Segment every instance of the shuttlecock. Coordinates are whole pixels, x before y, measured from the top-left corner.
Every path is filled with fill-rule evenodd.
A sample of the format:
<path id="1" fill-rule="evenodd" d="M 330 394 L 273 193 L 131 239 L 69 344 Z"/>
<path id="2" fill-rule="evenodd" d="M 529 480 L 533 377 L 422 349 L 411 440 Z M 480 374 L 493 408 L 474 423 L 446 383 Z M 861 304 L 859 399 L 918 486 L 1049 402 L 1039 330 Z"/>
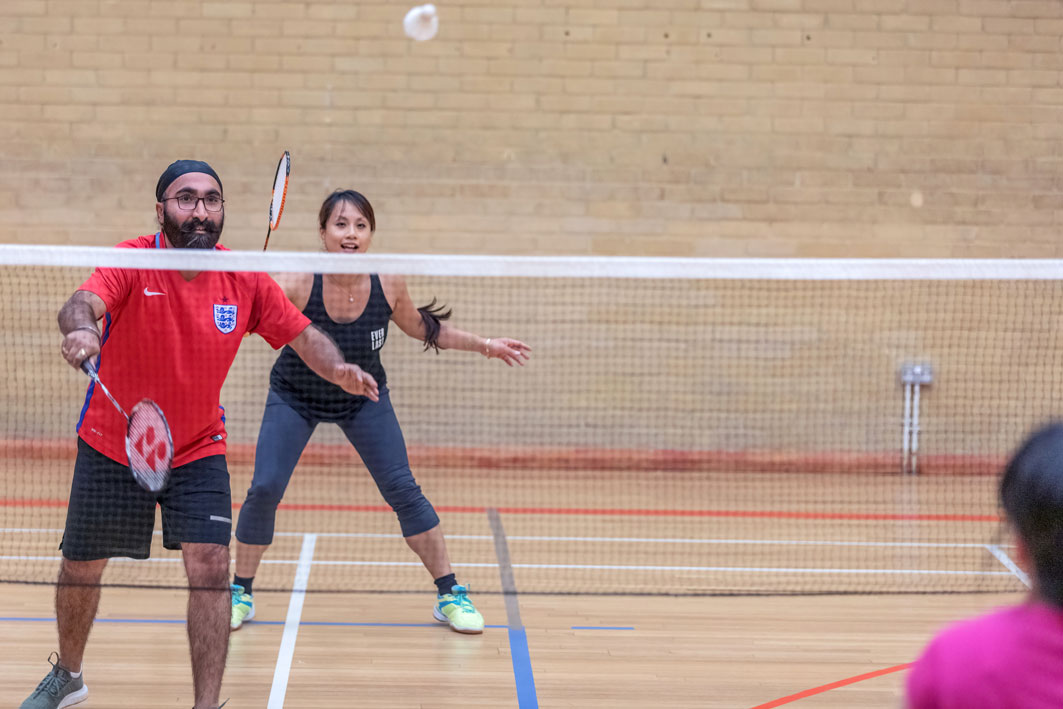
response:
<path id="1" fill-rule="evenodd" d="M 439 21 L 435 6 L 431 3 L 411 8 L 404 18 L 403 24 L 406 35 L 417 41 L 424 41 L 432 39 L 438 33 Z"/>

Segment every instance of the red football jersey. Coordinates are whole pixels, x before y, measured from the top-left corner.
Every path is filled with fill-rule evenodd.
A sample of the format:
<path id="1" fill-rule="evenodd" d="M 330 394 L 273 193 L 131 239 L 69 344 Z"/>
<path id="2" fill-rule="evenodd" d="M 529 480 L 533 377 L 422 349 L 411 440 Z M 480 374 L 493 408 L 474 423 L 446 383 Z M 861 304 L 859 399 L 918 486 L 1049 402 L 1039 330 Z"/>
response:
<path id="1" fill-rule="evenodd" d="M 225 453 L 224 417 L 220 404 L 220 391 L 245 333 L 257 332 L 275 349 L 285 346 L 308 326 L 310 321 L 289 302 L 279 285 L 266 274 L 204 271 L 188 282 L 176 271 L 97 268 L 79 289 L 99 295 L 107 307 L 102 330 L 102 346 L 97 367 L 100 378 L 127 414 L 138 400 L 150 398 L 160 406 L 170 427 L 174 443 L 174 467 L 208 456 Z M 118 462 L 127 463 L 125 450 L 126 420 L 91 382 L 77 427 L 78 435 L 97 451 Z M 120 243 L 119 248 L 166 248 L 166 241 L 158 233 Z"/>

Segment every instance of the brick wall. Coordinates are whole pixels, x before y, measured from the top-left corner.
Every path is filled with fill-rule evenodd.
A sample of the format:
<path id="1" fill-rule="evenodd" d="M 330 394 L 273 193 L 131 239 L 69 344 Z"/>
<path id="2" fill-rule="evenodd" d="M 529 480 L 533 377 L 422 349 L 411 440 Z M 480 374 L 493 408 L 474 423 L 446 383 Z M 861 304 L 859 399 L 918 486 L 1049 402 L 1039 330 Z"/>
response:
<path id="1" fill-rule="evenodd" d="M 705 256 L 1058 256 L 1063 98 L 1060 81 L 1063 4 L 1055 0 L 472 0 L 440 2 L 441 31 L 432 42 L 415 43 L 401 34 L 405 4 L 378 1 L 4 0 L 0 5 L 0 150 L 9 167 L 0 178 L 0 241 L 105 245 L 153 229 L 153 186 L 161 169 L 178 156 L 210 160 L 223 176 L 228 201 L 225 243 L 254 249 L 264 236 L 270 176 L 282 149 L 293 153 L 292 195 L 276 248 L 316 249 L 316 208 L 325 194 L 336 186 L 360 188 L 378 207 L 378 251 Z"/>

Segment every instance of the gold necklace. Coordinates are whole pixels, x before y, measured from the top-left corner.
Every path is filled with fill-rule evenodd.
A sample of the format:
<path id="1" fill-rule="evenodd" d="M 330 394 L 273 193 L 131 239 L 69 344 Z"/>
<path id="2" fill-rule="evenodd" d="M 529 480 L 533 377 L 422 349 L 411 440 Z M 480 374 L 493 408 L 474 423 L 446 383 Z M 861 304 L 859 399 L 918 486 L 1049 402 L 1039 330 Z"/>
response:
<path id="1" fill-rule="evenodd" d="M 334 277 L 330 277 L 330 279 L 336 286 L 341 288 L 346 291 L 348 298 L 348 303 L 355 303 L 355 298 L 352 292 L 347 288 L 341 285 L 336 281 Z"/>

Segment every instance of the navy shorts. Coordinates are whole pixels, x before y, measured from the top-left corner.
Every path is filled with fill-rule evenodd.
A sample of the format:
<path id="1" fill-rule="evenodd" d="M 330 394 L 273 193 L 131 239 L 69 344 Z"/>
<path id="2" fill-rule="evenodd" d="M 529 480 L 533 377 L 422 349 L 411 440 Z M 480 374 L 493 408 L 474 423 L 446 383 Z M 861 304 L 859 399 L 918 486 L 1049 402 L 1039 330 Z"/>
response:
<path id="1" fill-rule="evenodd" d="M 128 467 L 101 454 L 79 438 L 64 535 L 60 547 L 65 558 L 77 561 L 87 561 L 113 557 L 148 558 L 155 524 L 155 508 L 157 503 L 162 509 L 163 546 L 172 550 L 181 549 L 181 542 L 229 545 L 232 526 L 230 481 L 225 458 L 221 455 L 208 456 L 174 468 L 166 487 L 158 493 L 147 492 L 135 481 Z"/>

